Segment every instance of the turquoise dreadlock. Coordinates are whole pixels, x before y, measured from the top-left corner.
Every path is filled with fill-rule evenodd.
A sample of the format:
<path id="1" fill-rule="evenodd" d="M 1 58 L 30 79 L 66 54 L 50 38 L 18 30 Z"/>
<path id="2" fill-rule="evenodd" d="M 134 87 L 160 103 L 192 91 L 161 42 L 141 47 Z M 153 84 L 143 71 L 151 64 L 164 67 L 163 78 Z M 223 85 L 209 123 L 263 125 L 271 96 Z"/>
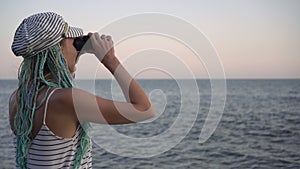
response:
<path id="1" fill-rule="evenodd" d="M 32 136 L 33 120 L 34 114 L 37 109 L 41 107 L 45 100 L 47 93 L 45 96 L 39 105 L 36 104 L 37 98 L 38 93 L 48 86 L 46 93 L 48 92 L 51 87 L 58 88 L 70 88 L 74 87 L 73 80 L 67 68 L 67 64 L 63 57 L 61 48 L 59 44 L 58 44 L 39 53 L 34 56 L 29 58 L 25 58 L 20 66 L 18 75 L 19 85 L 17 93 L 17 98 L 18 106 L 17 113 L 14 120 L 14 126 L 17 132 L 16 136 L 17 140 L 16 159 L 17 165 L 21 168 L 27 168 L 27 162 L 28 150 L 31 143 L 30 137 Z M 76 154 L 74 168 L 78 168 L 80 166 L 83 155 L 86 153 L 90 143 L 90 140 L 86 130 L 82 130 L 81 137 L 81 141 L 80 146 Z M 45 73 L 49 73 L 56 79 L 48 80 L 45 78 Z"/>

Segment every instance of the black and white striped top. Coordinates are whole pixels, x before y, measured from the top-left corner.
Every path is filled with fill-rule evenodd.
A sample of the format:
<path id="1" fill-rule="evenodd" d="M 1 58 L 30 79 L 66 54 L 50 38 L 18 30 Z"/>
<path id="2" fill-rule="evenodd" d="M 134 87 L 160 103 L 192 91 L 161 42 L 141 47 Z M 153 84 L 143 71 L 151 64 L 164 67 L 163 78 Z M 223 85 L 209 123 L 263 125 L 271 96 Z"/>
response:
<path id="1" fill-rule="evenodd" d="M 63 138 L 56 135 L 49 129 L 45 122 L 46 116 L 46 112 L 49 99 L 55 90 L 55 88 L 49 95 L 47 99 L 45 107 L 43 123 L 41 129 L 33 140 L 28 152 L 27 164 L 27 168 L 37 169 L 62 168 L 73 168 L 76 153 L 80 145 L 80 139 L 81 141 L 80 135 L 83 129 L 79 124 L 75 135 L 71 138 Z M 92 168 L 92 163 L 91 144 L 87 152 L 83 157 L 80 168 L 84 169 L 87 168 Z M 13 140 L 16 146 L 16 139 Z"/>

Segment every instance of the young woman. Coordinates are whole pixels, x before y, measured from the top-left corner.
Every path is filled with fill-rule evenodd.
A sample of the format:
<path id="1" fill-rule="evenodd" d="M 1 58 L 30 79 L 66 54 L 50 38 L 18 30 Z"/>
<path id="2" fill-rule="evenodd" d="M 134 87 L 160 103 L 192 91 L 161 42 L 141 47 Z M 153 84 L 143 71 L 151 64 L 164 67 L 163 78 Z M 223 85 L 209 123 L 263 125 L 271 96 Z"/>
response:
<path id="1" fill-rule="evenodd" d="M 144 91 L 136 81 L 132 78 L 119 61 L 114 52 L 113 42 L 111 36 L 100 35 L 97 33 L 89 33 L 92 49 L 84 51 L 95 55 L 98 59 L 114 76 L 118 82 L 128 102 L 118 102 L 105 99 L 82 90 L 75 87 L 73 77 L 80 54 L 76 49 L 74 45 L 75 38 L 84 35 L 81 29 L 68 26 L 61 16 L 51 12 L 45 12 L 36 14 L 24 19 L 16 31 L 12 47 L 13 52 L 17 56 L 22 56 L 24 60 L 20 66 L 18 79 L 19 83 L 18 89 L 11 95 L 9 109 L 11 129 L 15 135 L 16 157 L 16 167 L 21 168 L 92 168 L 91 147 L 91 140 L 79 122 L 88 122 L 112 124 L 123 124 L 141 121 L 154 117 L 155 113 L 147 96 Z"/>

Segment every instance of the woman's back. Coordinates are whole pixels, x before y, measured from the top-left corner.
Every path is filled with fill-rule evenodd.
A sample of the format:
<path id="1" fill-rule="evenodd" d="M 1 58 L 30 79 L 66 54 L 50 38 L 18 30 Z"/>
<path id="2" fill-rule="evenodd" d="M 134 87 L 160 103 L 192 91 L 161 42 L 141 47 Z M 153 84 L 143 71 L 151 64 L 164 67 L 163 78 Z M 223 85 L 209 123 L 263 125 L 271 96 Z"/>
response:
<path id="1" fill-rule="evenodd" d="M 51 111 L 49 113 L 49 105 L 51 99 L 51 105 L 55 106 L 55 97 L 54 99 L 51 97 L 56 90 L 55 88 L 51 93 L 47 95 L 47 92 L 42 92 L 41 95 L 45 94 L 44 95 L 47 99 L 44 105 L 37 111 L 36 111 L 33 124 L 33 129 L 34 127 L 33 134 L 31 144 L 28 151 L 28 159 L 27 164 L 28 168 L 66 168 L 73 167 L 76 153 L 80 147 L 81 135 L 83 128 L 79 125 L 77 125 L 76 129 L 71 137 L 67 137 L 59 136 L 56 134 L 49 128 L 48 123 L 54 126 L 53 130 L 59 130 L 59 124 L 58 126 L 49 120 L 47 120 L 49 116 L 54 120 L 59 121 L 60 117 L 65 115 L 62 113 L 58 114 Z M 83 157 L 81 163 L 81 168 L 91 168 L 92 164 L 91 145 L 90 146 L 86 153 Z M 14 138 L 14 143 L 16 148 L 16 138 Z M 41 97 L 39 97 L 38 102 L 41 102 Z M 69 124 L 65 124 L 65 126 L 70 126 Z M 62 130 L 66 131 L 62 127 L 61 131 Z M 72 134 L 72 131 L 67 132 Z"/>

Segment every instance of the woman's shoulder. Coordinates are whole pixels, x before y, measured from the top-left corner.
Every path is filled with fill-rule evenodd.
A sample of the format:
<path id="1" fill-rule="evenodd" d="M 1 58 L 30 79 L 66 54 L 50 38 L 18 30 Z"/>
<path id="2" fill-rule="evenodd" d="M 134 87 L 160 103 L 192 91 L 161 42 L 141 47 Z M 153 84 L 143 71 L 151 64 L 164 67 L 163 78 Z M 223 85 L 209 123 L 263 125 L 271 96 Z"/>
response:
<path id="1" fill-rule="evenodd" d="M 49 99 L 49 102 L 53 103 L 53 106 L 54 104 L 56 108 L 64 108 L 62 109 L 67 110 L 72 104 L 72 93 L 73 89 L 71 88 L 57 88 L 53 93 Z"/>
<path id="2" fill-rule="evenodd" d="M 57 108 L 58 107 L 61 105 L 66 109 L 69 106 L 73 107 L 73 103 L 75 99 L 76 98 L 80 97 L 82 94 L 86 93 L 88 93 L 83 90 L 78 88 L 57 88 L 49 99 L 50 102 L 54 102 Z M 17 89 L 13 91 L 9 98 L 9 112 L 10 114 L 14 114 L 17 108 Z"/>
<path id="3" fill-rule="evenodd" d="M 56 90 L 53 94 L 49 100 L 49 102 L 53 103 L 52 106 L 53 108 L 54 106 L 57 111 L 63 110 L 62 111 L 71 113 L 71 114 L 75 115 L 75 109 L 76 105 L 74 104 L 78 103 L 78 101 L 82 102 L 83 97 L 84 93 L 88 93 L 83 90 L 78 88 L 59 88 L 61 89 L 56 89 Z"/>
<path id="4" fill-rule="evenodd" d="M 55 91 L 55 99 L 62 102 L 72 102 L 76 100 L 85 98 L 85 96 L 95 96 L 95 97 L 97 96 L 89 92 L 79 88 L 59 88 L 59 89 Z"/>
<path id="5" fill-rule="evenodd" d="M 53 94 L 52 98 L 54 99 L 51 99 L 59 103 L 66 104 L 72 104 L 74 100 L 75 96 L 76 97 L 81 95 L 79 94 L 86 93 L 85 91 L 78 88 L 58 88 L 60 89 L 56 89 L 56 90 Z"/>

